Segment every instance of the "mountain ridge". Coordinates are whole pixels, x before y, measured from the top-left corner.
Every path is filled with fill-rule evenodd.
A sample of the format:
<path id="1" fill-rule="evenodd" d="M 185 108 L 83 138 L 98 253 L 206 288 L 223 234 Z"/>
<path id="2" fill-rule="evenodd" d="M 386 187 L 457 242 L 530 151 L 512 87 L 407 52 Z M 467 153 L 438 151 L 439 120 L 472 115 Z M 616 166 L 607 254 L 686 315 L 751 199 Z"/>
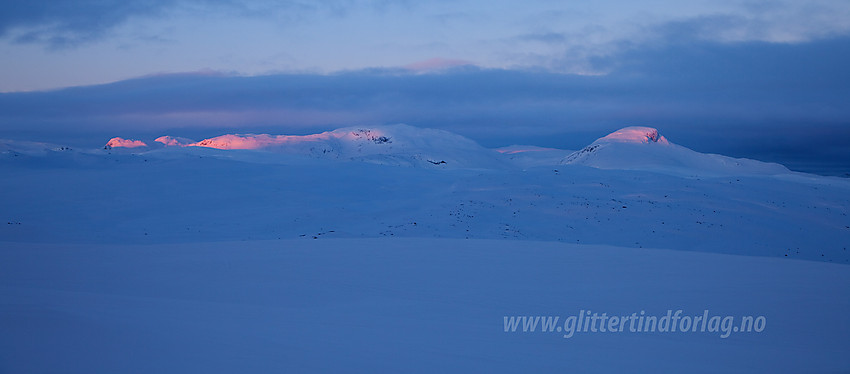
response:
<path id="1" fill-rule="evenodd" d="M 776 175 L 793 173 L 783 165 L 742 158 L 736 158 L 715 154 L 701 153 L 671 142 L 655 128 L 642 126 L 625 127 L 600 138 L 578 151 L 522 145 L 494 148 L 485 148 L 473 140 L 445 130 L 416 127 L 404 124 L 346 127 L 310 135 L 226 134 L 195 141 L 191 139 L 166 135 L 158 137 L 152 142 L 116 137 L 109 140 L 102 150 L 77 150 L 86 153 L 106 151 L 169 158 L 182 154 L 196 154 L 251 162 L 276 163 L 305 162 L 310 159 L 370 163 L 395 166 L 441 168 L 504 169 L 508 168 L 555 167 L 573 165 L 603 169 L 648 171 L 690 177 L 744 175 Z M 34 152 L 33 148 L 66 149 L 66 147 L 30 142 L 5 142 L 1 152 L 8 153 L 44 154 L 44 151 Z"/>

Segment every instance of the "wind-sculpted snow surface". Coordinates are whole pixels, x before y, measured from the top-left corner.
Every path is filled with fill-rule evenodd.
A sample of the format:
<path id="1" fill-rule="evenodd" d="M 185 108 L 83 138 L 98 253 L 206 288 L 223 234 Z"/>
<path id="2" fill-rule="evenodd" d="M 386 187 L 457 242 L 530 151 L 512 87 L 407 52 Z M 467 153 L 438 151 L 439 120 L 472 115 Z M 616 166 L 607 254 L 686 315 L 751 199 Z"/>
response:
<path id="1" fill-rule="evenodd" d="M 94 245 L 0 243 L 0 370 L 11 373 L 326 373 L 349 372 L 376 373 L 631 373 L 841 373 L 850 367 L 850 327 L 847 323 L 850 266 L 771 258 L 528 241 L 413 238 L 285 240 L 145 245 L 102 244 Z M 558 330 L 569 316 L 585 311 L 619 316 L 637 314 L 660 315 L 671 309 L 694 315 L 709 314 L 734 317 L 763 316 L 767 322 L 760 332 L 688 332 L 578 332 L 566 340 Z M 506 328 L 505 317 L 560 316 L 559 322 L 548 332 L 538 323 L 533 332 Z"/>

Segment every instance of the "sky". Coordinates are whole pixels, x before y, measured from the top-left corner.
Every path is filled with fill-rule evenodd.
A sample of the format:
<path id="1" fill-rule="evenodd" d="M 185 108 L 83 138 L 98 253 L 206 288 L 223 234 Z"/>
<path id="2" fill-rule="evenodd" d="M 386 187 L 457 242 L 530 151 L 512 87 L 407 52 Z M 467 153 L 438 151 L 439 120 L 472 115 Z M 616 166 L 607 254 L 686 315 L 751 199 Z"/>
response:
<path id="1" fill-rule="evenodd" d="M 226 132 L 260 132 L 302 134 L 345 126 L 398 123 L 451 130 L 493 147 L 519 143 L 576 149 L 618 128 L 633 125 L 656 126 L 669 140 L 700 151 L 775 161 L 834 174 L 850 171 L 850 73 L 850 2 L 839 0 L 783 1 L 530 1 L 281 1 L 147 0 L 129 2 L 108 0 L 6 1 L 0 3 L 0 137 L 99 142 L 112 136 L 214 136 Z"/>

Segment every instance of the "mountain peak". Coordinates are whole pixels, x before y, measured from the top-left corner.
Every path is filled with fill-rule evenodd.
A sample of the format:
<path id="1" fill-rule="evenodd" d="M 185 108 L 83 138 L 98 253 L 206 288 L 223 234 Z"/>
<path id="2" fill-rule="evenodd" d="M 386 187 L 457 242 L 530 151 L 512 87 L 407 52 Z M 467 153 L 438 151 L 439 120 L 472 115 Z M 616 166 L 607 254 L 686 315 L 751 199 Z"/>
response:
<path id="1" fill-rule="evenodd" d="M 185 138 L 179 137 L 165 136 L 161 136 L 154 141 L 161 143 L 166 146 L 185 146 L 189 144 L 195 143 L 193 140 Z"/>
<path id="2" fill-rule="evenodd" d="M 144 141 L 130 139 L 126 139 L 119 137 L 115 137 L 110 139 L 104 147 L 104 149 L 121 148 L 119 147 L 129 148 L 146 147 L 147 145 Z"/>
<path id="3" fill-rule="evenodd" d="M 653 127 L 625 127 L 595 141 L 581 150 L 574 152 L 562 160 L 562 164 L 575 164 L 604 169 L 637 170 L 645 170 L 676 175 L 695 176 L 756 175 L 771 175 L 789 173 L 788 169 L 781 165 L 746 159 L 739 159 L 713 154 L 705 154 L 671 143 Z M 663 146 L 652 146 L 660 143 Z"/>
<path id="4" fill-rule="evenodd" d="M 226 134 L 195 142 L 189 139 L 169 136 L 162 136 L 154 140 L 164 146 L 150 151 L 156 153 L 161 148 L 187 148 L 187 152 L 195 152 L 189 149 L 210 148 L 222 150 L 240 150 L 225 157 L 250 159 L 261 153 L 266 160 L 281 160 L 285 162 L 301 162 L 305 159 L 334 159 L 344 161 L 360 161 L 385 165 L 450 168 L 504 168 L 504 160 L 497 152 L 483 147 L 471 139 L 444 130 L 415 127 L 403 124 L 390 125 L 362 126 L 347 127 L 315 134 L 303 135 L 241 134 Z M 118 138 L 113 138 L 107 147 L 130 146 L 144 146 L 142 142 Z M 252 150 L 261 152 L 241 152 Z"/>
<path id="5" fill-rule="evenodd" d="M 597 140 L 596 142 L 638 143 L 652 143 L 669 144 L 666 138 L 660 135 L 657 129 L 649 127 L 637 126 L 633 126 L 620 129 L 604 137 Z"/>

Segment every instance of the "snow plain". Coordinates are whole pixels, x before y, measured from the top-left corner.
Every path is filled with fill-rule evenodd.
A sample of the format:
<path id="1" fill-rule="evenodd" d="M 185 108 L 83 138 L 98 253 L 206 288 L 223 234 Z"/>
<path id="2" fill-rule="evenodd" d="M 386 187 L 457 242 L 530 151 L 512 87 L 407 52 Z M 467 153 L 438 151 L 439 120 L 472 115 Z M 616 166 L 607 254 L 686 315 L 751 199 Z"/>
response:
<path id="1" fill-rule="evenodd" d="M 780 165 L 701 154 L 667 141 L 641 141 L 645 128 L 626 130 L 638 138 L 602 139 L 576 152 L 517 146 L 490 151 L 454 134 L 399 125 L 365 129 L 345 128 L 307 139 L 235 135 L 210 139 L 246 144 L 262 138 L 264 145 L 234 150 L 195 146 L 186 138 L 163 145 L 146 139 L 147 147 L 80 150 L 50 144 L 0 141 L 0 219 L 0 371 L 14 373 L 77 372 L 635 372 L 845 372 L 850 370 L 850 257 L 846 248 L 850 242 L 850 183 L 845 179 L 790 172 Z M 654 315 L 681 308 L 686 314 L 764 315 L 766 330 L 721 338 L 715 333 L 578 334 L 568 340 L 555 333 L 511 333 L 503 331 L 504 316 L 569 316 L 583 309 L 625 315 L 643 310 Z"/>

